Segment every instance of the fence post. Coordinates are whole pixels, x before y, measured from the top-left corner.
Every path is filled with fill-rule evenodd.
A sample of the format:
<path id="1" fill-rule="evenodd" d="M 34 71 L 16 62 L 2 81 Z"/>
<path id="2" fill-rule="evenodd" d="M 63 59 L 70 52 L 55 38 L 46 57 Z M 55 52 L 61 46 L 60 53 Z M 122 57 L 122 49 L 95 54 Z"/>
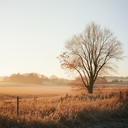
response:
<path id="1" fill-rule="evenodd" d="M 17 115 L 19 115 L 19 96 L 17 96 Z"/>
<path id="2" fill-rule="evenodd" d="M 120 90 L 119 101 L 122 102 L 123 102 L 123 95 L 121 91 Z"/>

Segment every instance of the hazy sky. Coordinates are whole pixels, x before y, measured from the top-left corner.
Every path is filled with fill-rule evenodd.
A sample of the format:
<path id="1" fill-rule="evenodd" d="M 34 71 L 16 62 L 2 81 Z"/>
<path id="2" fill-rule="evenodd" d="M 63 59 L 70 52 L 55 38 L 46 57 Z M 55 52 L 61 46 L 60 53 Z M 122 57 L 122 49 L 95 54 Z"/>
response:
<path id="1" fill-rule="evenodd" d="M 103 27 L 108 27 L 112 31 L 113 31 L 120 41 L 123 43 L 124 55 L 128 57 L 128 0 L 0 0 L 0 74 L 1 76 L 19 72 L 22 73 L 31 72 L 35 72 L 43 74 L 49 76 L 54 74 L 60 77 L 64 77 L 68 76 L 65 71 L 61 69 L 57 56 L 63 51 L 65 41 L 71 37 L 75 34 L 82 32 L 85 28 L 87 24 L 93 21 L 98 24 L 99 24 Z M 117 63 L 118 67 L 117 71 L 119 71 L 113 75 L 124 76 L 128 76 L 128 59 L 127 57 L 122 61 Z"/>

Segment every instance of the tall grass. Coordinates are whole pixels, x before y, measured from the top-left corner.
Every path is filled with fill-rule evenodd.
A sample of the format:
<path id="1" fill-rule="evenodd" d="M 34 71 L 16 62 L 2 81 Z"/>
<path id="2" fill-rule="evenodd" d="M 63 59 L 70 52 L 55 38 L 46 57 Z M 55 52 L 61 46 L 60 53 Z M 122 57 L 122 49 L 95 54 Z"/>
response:
<path id="1" fill-rule="evenodd" d="M 26 99 L 20 99 L 20 107 L 19 114 L 17 117 L 16 110 L 16 100 L 4 100 L 0 102 L 0 128 L 93 128 L 91 127 L 98 128 L 103 127 L 107 128 L 111 127 L 116 128 L 127 128 L 128 126 L 128 90 L 122 90 L 123 98 L 121 102 L 120 99 L 120 95 L 119 90 L 108 91 L 108 90 L 101 92 L 100 93 L 98 89 L 95 94 L 91 95 L 84 94 L 86 93 L 82 91 L 77 92 L 74 94 L 70 95 L 68 94 L 64 96 L 58 97 L 60 96 L 48 97 L 42 97 Z M 109 96 L 107 97 L 105 99 L 105 96 Z"/>

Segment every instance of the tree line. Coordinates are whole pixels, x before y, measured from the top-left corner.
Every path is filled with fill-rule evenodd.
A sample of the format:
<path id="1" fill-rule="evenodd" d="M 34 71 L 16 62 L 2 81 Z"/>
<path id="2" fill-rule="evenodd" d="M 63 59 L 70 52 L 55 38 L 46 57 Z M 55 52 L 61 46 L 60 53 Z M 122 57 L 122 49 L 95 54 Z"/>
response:
<path id="1" fill-rule="evenodd" d="M 38 84 L 42 84 L 45 79 L 46 79 L 48 78 L 44 76 L 36 73 L 27 73 L 23 74 L 17 73 L 18 74 L 13 74 L 9 76 L 4 77 L 3 81 L 10 82 L 26 83 Z"/>
<path id="2" fill-rule="evenodd" d="M 55 75 L 50 75 L 52 76 L 48 77 L 44 75 L 36 73 L 25 73 L 23 74 L 19 73 L 16 73 L 12 74 L 9 76 L 4 77 L 2 80 L 2 81 L 7 82 L 12 82 L 23 83 L 38 84 L 44 84 L 44 82 L 47 83 L 45 82 L 49 83 L 53 83 L 60 84 L 64 83 L 67 84 L 70 80 L 65 79 L 61 78 L 59 78 Z"/>

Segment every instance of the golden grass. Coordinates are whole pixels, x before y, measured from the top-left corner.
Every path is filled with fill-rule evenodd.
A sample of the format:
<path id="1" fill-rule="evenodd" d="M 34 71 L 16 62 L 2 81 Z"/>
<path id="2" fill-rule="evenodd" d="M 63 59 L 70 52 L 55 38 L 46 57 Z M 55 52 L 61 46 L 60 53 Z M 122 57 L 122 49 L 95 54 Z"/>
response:
<path id="1" fill-rule="evenodd" d="M 112 90 L 107 90 L 107 89 L 103 91 L 95 90 L 96 93 L 92 95 L 88 95 L 83 91 L 77 91 L 71 95 L 67 94 L 63 96 L 44 97 L 24 98 L 20 99 L 20 105 L 19 116 L 17 116 L 16 111 L 16 100 L 15 98 L 10 100 L 1 100 L 0 105 L 0 127 L 9 128 L 63 128 L 92 128 L 90 127 L 98 128 L 103 127 L 108 128 L 110 127 L 119 128 L 123 127 L 124 128 L 128 127 L 128 90 L 121 90 L 123 95 L 123 99 L 124 100 L 120 101 L 120 90 L 116 89 Z M 107 96 L 109 97 L 104 97 Z"/>

